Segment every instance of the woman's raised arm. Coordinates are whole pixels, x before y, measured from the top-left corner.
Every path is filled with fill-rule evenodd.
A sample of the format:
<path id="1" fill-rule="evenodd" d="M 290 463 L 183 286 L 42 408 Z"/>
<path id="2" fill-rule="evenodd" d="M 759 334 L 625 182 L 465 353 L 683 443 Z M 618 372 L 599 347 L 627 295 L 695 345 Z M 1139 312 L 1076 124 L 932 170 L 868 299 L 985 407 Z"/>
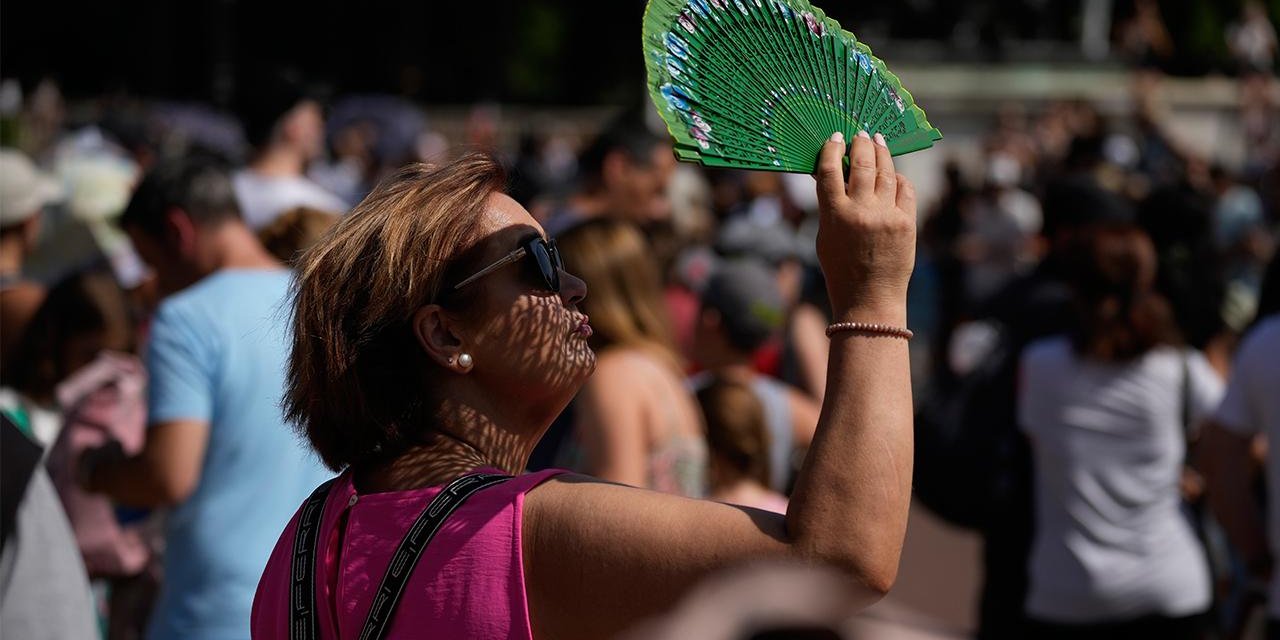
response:
<path id="1" fill-rule="evenodd" d="M 907 343 L 899 338 L 840 331 L 832 337 L 825 399 L 819 424 L 785 517 L 706 501 L 690 500 L 578 477 L 556 478 L 527 494 L 522 531 L 528 598 L 536 638 L 604 638 L 670 606 L 701 578 L 722 567 L 760 556 L 783 555 L 839 567 L 872 603 L 894 583 L 907 520 L 912 472 L 912 408 Z M 915 252 L 916 205 L 912 185 L 896 173 L 887 147 L 860 134 L 851 144 L 849 181 L 845 183 L 842 167 L 843 138 L 830 140 L 822 150 L 817 174 L 821 213 L 818 250 L 836 320 L 906 327 L 905 298 Z"/>

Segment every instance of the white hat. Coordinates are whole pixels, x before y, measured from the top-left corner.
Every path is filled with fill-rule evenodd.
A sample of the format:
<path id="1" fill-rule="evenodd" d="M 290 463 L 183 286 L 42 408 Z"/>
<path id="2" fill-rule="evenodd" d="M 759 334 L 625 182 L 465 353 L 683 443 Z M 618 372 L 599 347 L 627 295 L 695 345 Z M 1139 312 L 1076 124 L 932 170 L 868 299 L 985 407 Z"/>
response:
<path id="1" fill-rule="evenodd" d="M 59 182 L 38 170 L 26 155 L 21 152 L 10 149 L 0 149 L 0 229 L 24 222 L 34 216 L 45 206 L 60 200 L 64 194 Z"/>

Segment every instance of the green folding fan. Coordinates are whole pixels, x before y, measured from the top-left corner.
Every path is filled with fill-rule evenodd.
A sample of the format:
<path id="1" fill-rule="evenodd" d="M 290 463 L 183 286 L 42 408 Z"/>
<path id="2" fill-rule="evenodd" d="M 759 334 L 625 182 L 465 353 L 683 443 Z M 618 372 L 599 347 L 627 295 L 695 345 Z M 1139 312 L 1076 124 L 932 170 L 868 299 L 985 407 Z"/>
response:
<path id="1" fill-rule="evenodd" d="M 852 34 L 804 0 L 649 0 L 644 19 L 643 37 L 650 95 L 675 141 L 676 157 L 708 166 L 813 173 L 822 144 L 837 130 L 850 139 L 860 130 L 883 133 L 892 154 L 899 155 L 927 148 L 942 137 L 895 75 Z"/>

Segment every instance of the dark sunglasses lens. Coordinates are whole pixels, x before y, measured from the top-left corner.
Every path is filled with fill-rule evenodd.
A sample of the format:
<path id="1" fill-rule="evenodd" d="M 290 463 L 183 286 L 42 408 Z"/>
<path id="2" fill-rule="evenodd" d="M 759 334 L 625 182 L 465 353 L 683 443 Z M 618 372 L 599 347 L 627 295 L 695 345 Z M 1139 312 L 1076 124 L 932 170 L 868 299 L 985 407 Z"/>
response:
<path id="1" fill-rule="evenodd" d="M 553 240 L 548 243 L 548 249 L 552 260 L 553 266 L 555 266 L 557 270 L 561 270 L 565 269 L 562 257 L 554 240 Z"/>
<path id="2" fill-rule="evenodd" d="M 542 241 L 534 241 L 530 247 L 530 253 L 534 258 L 546 286 L 553 292 L 559 293 L 559 257 L 557 252 Z"/>

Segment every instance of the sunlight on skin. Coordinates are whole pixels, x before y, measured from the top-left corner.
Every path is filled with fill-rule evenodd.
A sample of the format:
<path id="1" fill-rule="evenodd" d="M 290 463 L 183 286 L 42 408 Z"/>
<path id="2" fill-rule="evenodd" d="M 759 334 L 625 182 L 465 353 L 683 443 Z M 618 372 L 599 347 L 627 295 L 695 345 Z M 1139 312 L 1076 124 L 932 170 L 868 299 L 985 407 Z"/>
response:
<path id="1" fill-rule="evenodd" d="M 538 288 L 527 260 L 523 259 L 476 281 L 477 306 L 454 325 L 464 351 L 473 357 L 475 365 L 466 372 L 456 371 L 441 382 L 445 395 L 422 445 L 414 446 L 379 468 L 357 471 L 357 486 L 366 491 L 384 491 L 433 485 L 481 466 L 494 466 L 512 473 L 523 469 L 535 444 L 594 370 L 597 357 L 588 344 L 589 334 L 581 330 L 585 317 L 574 300 L 587 292 L 580 278 L 561 272 L 561 294 Z M 492 194 L 489 207 L 476 225 L 476 245 L 484 247 L 477 264 L 491 264 L 511 252 L 529 237 L 544 234 L 540 226 L 524 208 L 505 194 Z"/>
<path id="2" fill-rule="evenodd" d="M 575 305 L 562 300 L 560 295 L 544 290 L 530 290 L 527 261 L 523 260 L 482 280 L 485 291 L 485 323 L 469 337 L 477 364 L 470 375 L 480 376 L 481 386 L 490 389 L 516 389 L 504 383 L 521 385 L 520 393 L 542 389 L 556 400 L 564 398 L 567 385 L 572 385 L 570 397 L 594 370 L 596 356 L 578 330 L 584 316 Z M 505 194 L 493 194 L 482 224 L 488 232 L 486 260 L 500 258 L 533 234 L 546 236 L 541 227 L 521 205 Z M 500 367 L 485 367 L 480 352 L 501 363 Z M 562 272 L 562 289 L 570 288 L 575 277 Z M 501 376 L 504 380 L 494 380 L 489 376 Z"/>

